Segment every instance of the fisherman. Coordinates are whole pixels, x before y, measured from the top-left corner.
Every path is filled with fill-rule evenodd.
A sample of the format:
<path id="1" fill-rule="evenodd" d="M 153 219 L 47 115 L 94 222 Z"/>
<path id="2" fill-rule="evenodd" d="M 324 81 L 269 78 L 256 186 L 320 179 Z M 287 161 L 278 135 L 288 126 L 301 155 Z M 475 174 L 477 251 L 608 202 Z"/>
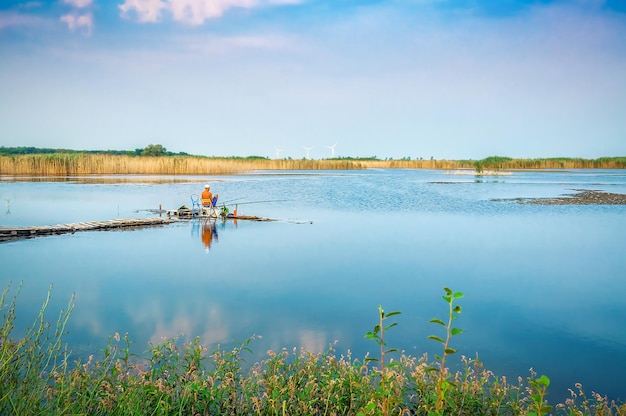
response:
<path id="1" fill-rule="evenodd" d="M 212 204 L 213 199 L 213 195 L 210 191 L 210 187 L 207 183 L 206 185 L 205 183 L 204 190 L 201 195 L 202 202 L 204 206 L 208 206 L 210 205 L 209 200 Z"/>

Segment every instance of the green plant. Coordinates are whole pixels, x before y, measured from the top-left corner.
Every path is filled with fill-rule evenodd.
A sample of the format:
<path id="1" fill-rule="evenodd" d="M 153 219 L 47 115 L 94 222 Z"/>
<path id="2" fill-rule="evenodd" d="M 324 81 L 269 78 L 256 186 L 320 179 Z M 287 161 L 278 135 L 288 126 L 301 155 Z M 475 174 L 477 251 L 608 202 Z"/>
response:
<path id="1" fill-rule="evenodd" d="M 547 389 L 550 383 L 550 379 L 547 376 L 543 375 L 534 379 L 530 378 L 528 382 L 531 393 L 530 398 L 532 399 L 531 410 L 527 415 L 530 416 L 540 416 L 546 414 L 552 410 L 552 406 L 548 405 L 545 399 L 547 394 Z"/>
<path id="2" fill-rule="evenodd" d="M 435 405 L 434 414 L 440 414 L 444 405 L 446 393 L 449 387 L 453 385 L 453 382 L 449 381 L 448 371 L 446 367 L 446 361 L 448 356 L 457 352 L 454 348 L 450 347 L 451 337 L 461 334 L 463 330 L 452 326 L 453 319 L 457 319 L 462 310 L 460 305 L 454 305 L 454 301 L 465 296 L 460 292 L 454 292 L 445 286 L 444 290 L 446 294 L 442 296 L 443 300 L 448 304 L 449 309 L 446 323 L 440 319 L 434 318 L 429 321 L 442 326 L 445 328 L 445 339 L 435 335 L 430 335 L 427 337 L 443 345 L 443 355 L 435 355 L 438 364 L 428 369 L 431 371 L 437 372 Z"/>
<path id="3" fill-rule="evenodd" d="M 379 323 L 375 326 L 373 330 L 366 333 L 365 338 L 374 340 L 379 345 L 380 351 L 380 359 L 372 357 L 366 358 L 365 362 L 380 362 L 381 367 L 381 371 L 384 375 L 386 366 L 385 358 L 386 354 L 399 351 L 395 348 L 385 349 L 386 345 L 384 338 L 385 332 L 398 324 L 395 322 L 385 325 L 385 321 L 390 317 L 401 314 L 401 312 L 397 311 L 386 313 L 380 305 L 378 306 L 379 316 Z M 387 365 L 392 366 L 393 362 Z"/>
<path id="4" fill-rule="evenodd" d="M 43 400 L 48 385 L 52 382 L 54 375 L 65 367 L 69 353 L 66 347 L 62 342 L 62 337 L 65 332 L 65 328 L 74 305 L 72 295 L 66 311 L 61 310 L 56 321 L 56 325 L 51 325 L 46 318 L 46 310 L 51 296 L 52 286 L 48 289 L 47 295 L 32 325 L 27 328 L 23 337 L 17 340 L 11 338 L 15 321 L 15 311 L 17 295 L 4 307 L 7 296 L 10 290 L 10 285 L 2 293 L 0 297 L 0 308 L 4 309 L 2 326 L 0 328 L 0 414 L 28 414 L 43 408 Z M 21 291 L 21 283 L 16 293 Z"/>
<path id="5" fill-rule="evenodd" d="M 386 363 L 386 355 L 398 351 L 394 348 L 386 349 L 386 343 L 384 339 L 385 332 L 397 325 L 397 322 L 386 324 L 387 319 L 393 316 L 401 314 L 401 312 L 396 311 L 385 313 L 381 305 L 378 305 L 379 317 L 379 323 L 370 331 L 366 333 L 365 338 L 374 340 L 379 345 L 380 353 L 380 358 L 370 357 L 366 358 L 365 362 L 380 362 L 380 385 L 376 395 L 382 399 L 382 411 L 383 415 L 387 415 L 389 410 L 389 401 L 391 393 L 391 389 L 390 378 L 388 373 L 388 369 L 399 365 L 398 361 Z M 372 411 L 377 406 L 373 402 L 367 405 L 365 410 Z"/>

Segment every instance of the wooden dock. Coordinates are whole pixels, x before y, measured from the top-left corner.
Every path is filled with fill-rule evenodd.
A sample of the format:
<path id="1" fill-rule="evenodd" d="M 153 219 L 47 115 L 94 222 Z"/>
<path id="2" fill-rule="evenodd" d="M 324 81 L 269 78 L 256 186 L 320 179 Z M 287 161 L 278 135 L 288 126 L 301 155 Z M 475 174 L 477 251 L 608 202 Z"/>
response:
<path id="1" fill-rule="evenodd" d="M 0 226 L 0 242 L 19 239 L 30 238 L 41 236 L 56 235 L 70 233 L 81 231 L 111 230 L 116 229 L 128 229 L 164 225 L 177 221 L 174 218 L 157 218 L 131 219 L 118 219 L 103 221 L 80 222 L 76 223 L 45 226 L 9 227 Z"/>

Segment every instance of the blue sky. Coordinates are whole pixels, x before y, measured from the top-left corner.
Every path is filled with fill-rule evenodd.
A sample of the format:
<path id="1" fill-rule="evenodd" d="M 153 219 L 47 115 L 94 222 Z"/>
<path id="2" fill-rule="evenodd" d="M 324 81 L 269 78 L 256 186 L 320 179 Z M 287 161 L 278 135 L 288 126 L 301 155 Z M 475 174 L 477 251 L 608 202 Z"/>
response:
<path id="1" fill-rule="evenodd" d="M 626 156 L 626 0 L 525 1 L 521 0 L 367 0 L 84 0 L 28 1 L 3 0 L 0 4 L 0 146 L 131 150 L 158 143 L 175 152 L 222 156 L 305 157 L 307 147 L 311 158 L 330 158 L 333 144 L 336 156 L 394 158 L 478 159 L 492 155 L 516 157 L 577 157 Z"/>

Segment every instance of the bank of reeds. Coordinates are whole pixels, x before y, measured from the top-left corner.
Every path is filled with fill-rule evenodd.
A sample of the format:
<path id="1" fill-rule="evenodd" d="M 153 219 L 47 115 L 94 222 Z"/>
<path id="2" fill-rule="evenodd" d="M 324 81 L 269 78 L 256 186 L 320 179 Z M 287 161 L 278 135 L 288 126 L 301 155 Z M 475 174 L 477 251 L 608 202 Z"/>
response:
<path id="1" fill-rule="evenodd" d="M 483 169 L 559 169 L 588 168 L 619 169 L 626 168 L 626 157 L 587 159 L 556 158 L 550 159 L 514 159 L 503 157 L 489 157 L 479 161 L 461 160 L 389 160 L 344 158 L 315 160 L 303 159 L 227 158 L 192 156 L 138 156 L 103 154 L 71 153 L 53 153 L 46 154 L 0 155 L 0 175 L 17 176 L 71 176 L 94 175 L 126 175 L 130 174 L 153 175 L 206 175 L 235 174 L 259 170 L 348 170 L 374 168 L 439 169 L 475 169 L 479 171 Z"/>
<path id="2" fill-rule="evenodd" d="M 491 156 L 474 162 L 474 168 L 503 169 L 622 169 L 626 168 L 626 157 L 606 157 L 595 159 L 569 158 L 551 158 L 529 159 L 515 159 L 507 157 L 495 156 Z"/>
<path id="3" fill-rule="evenodd" d="M 451 326 L 452 318 L 460 312 L 460 306 L 451 306 L 461 295 L 447 289 L 444 298 L 450 306 L 448 323 L 435 319 L 430 321 L 445 328 L 443 336 L 428 337 L 443 344 L 442 354 L 430 362 L 426 356 L 415 358 L 386 347 L 384 336 L 396 323 L 389 324 L 389 318 L 400 312 L 385 313 L 379 306 L 380 322 L 366 336 L 380 344 L 380 356 L 361 359 L 335 353 L 331 345 L 325 353 L 313 353 L 298 349 L 267 352 L 267 358 L 251 365 L 244 363 L 256 337 L 250 338 L 233 349 L 216 348 L 209 352 L 197 339 L 186 343 L 174 338 L 150 347 L 147 357 L 140 358 L 131 353 L 129 337 L 115 334 L 99 357 L 92 355 L 87 359 L 73 361 L 62 340 L 74 304 L 71 300 L 66 311 L 61 311 L 53 325 L 48 322 L 46 307 L 50 292 L 33 325 L 18 339 L 10 337 L 14 329 L 16 296 L 9 300 L 9 287 L 3 291 L 0 301 L 3 317 L 0 333 L 0 415 L 57 415 L 61 414 L 102 415 L 417 415 L 626 415 L 626 404 L 615 403 L 596 393 L 587 395 L 579 384 L 566 402 L 553 407 L 547 404 L 548 378 L 531 372 L 526 379 L 519 378 L 512 382 L 485 369 L 478 360 L 461 358 L 462 370 L 452 373 L 444 363 L 455 351 L 449 341 L 463 331 Z"/>
<path id="4" fill-rule="evenodd" d="M 0 174 L 18 176 L 26 175 L 39 176 L 121 175 L 128 174 L 157 175 L 203 175 L 234 174 L 258 170 L 338 170 L 361 169 L 364 167 L 358 162 L 340 159 L 328 160 L 297 160 L 281 159 L 277 160 L 258 158 L 217 158 L 194 156 L 163 156 L 155 157 L 141 156 L 86 154 L 70 154 L 57 153 L 53 154 L 37 154 L 0 156 Z"/>

